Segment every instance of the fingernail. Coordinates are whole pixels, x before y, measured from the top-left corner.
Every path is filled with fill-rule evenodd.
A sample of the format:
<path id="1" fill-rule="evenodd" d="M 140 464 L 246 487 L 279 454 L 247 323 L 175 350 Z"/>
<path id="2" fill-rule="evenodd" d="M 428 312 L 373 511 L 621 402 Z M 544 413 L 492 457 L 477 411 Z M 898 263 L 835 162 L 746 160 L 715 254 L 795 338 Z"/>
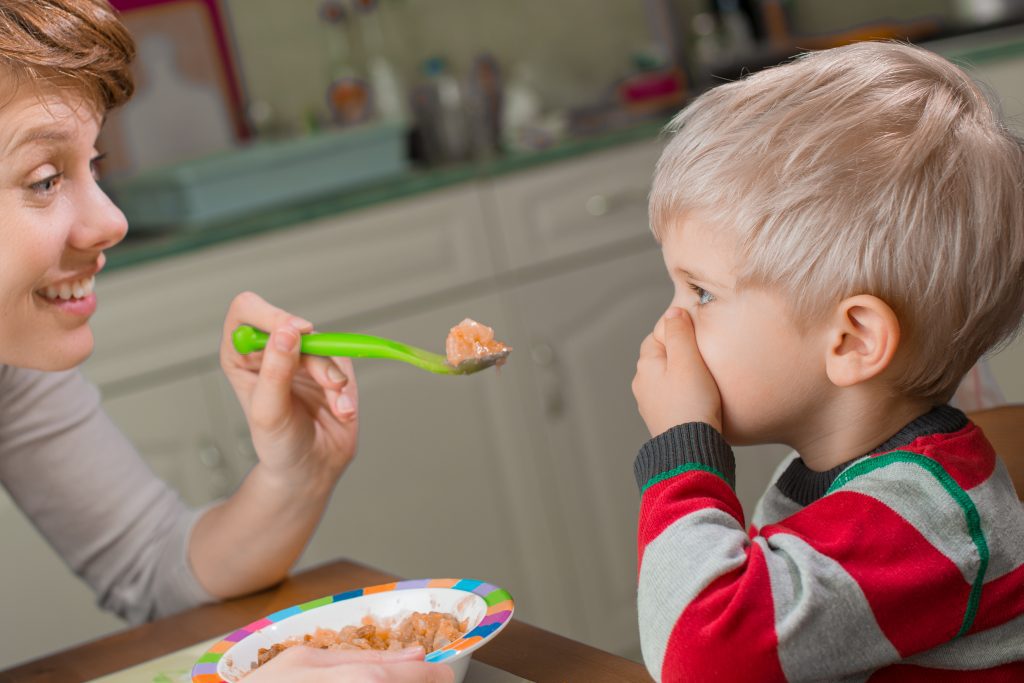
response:
<path id="1" fill-rule="evenodd" d="M 313 329 L 313 323 L 302 318 L 297 317 L 293 317 L 289 320 L 289 324 L 297 330 L 300 331 L 307 331 Z"/>
<path id="2" fill-rule="evenodd" d="M 293 350 L 298 341 L 299 335 L 293 330 L 286 328 L 282 328 L 275 333 L 275 345 L 277 349 L 283 352 L 289 352 Z"/>
<path id="3" fill-rule="evenodd" d="M 423 651 L 423 648 L 420 646 L 412 646 L 403 648 L 400 652 L 404 654 L 408 654 L 417 653 Z"/>
<path id="4" fill-rule="evenodd" d="M 351 398 L 346 394 L 342 393 L 337 400 L 337 406 L 339 413 L 355 413 L 355 405 Z"/>
<path id="5" fill-rule="evenodd" d="M 329 380 L 334 383 L 340 383 L 346 381 L 346 376 L 337 366 L 329 365 L 327 369 L 326 374 Z"/>
<path id="6" fill-rule="evenodd" d="M 681 309 L 676 307 L 672 307 L 666 312 L 665 317 L 667 319 L 677 318 L 681 316 Z"/>

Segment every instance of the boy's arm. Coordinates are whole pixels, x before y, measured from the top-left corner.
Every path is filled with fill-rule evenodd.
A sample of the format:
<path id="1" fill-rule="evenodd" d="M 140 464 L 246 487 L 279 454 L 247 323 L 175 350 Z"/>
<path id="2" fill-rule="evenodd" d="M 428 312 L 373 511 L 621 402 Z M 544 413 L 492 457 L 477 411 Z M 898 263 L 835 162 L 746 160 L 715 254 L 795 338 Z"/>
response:
<path id="1" fill-rule="evenodd" d="M 742 680 L 831 679 L 871 671 L 969 632 L 977 605 L 976 588 L 984 569 L 960 495 L 922 457 L 909 453 L 868 459 L 849 467 L 828 495 L 779 523 L 765 527 L 752 538 L 744 531 L 743 515 L 733 489 L 733 455 L 718 432 L 705 423 L 689 423 L 672 428 L 644 445 L 634 465 L 642 496 L 638 535 L 639 567 L 638 607 L 643 655 L 650 672 L 658 680 Z"/>

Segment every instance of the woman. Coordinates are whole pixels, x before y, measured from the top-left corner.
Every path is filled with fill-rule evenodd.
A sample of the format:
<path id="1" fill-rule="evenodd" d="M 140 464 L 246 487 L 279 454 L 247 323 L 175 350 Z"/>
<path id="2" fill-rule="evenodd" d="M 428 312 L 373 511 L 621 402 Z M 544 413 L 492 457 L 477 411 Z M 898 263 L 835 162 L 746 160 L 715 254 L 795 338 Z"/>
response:
<path id="1" fill-rule="evenodd" d="M 15 500 L 68 563 L 96 591 L 101 605 L 136 623 L 211 600 L 229 598 L 270 586 L 284 578 L 314 531 L 336 482 L 354 455 L 358 430 L 357 392 L 349 362 L 299 356 L 298 337 L 313 326 L 247 292 L 233 300 L 225 321 L 220 361 L 245 411 L 259 461 L 232 497 L 202 512 L 189 511 L 164 483 L 156 479 L 102 411 L 97 391 L 75 369 L 93 350 L 93 338 L 87 322 L 97 306 L 93 280 L 104 265 L 104 251 L 121 241 L 127 230 L 125 218 L 96 184 L 96 143 L 105 114 L 132 95 L 129 64 L 134 55 L 134 43 L 105 0 L 4 0 L 0 8 L 0 479 Z M 383 655 L 297 651 L 274 660 L 247 681 L 450 680 L 449 668 L 422 663 L 422 650 Z M 273 331 L 264 353 L 242 358 L 230 346 L 230 331 L 242 322 Z"/>

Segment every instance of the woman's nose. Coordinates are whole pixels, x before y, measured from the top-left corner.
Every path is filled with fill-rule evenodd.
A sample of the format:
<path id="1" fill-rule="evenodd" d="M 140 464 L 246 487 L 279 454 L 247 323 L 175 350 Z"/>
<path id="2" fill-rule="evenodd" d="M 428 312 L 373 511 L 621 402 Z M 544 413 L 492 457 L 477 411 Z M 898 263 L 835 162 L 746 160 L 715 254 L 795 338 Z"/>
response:
<path id="1" fill-rule="evenodd" d="M 70 237 L 71 245 L 78 249 L 101 251 L 115 245 L 125 237 L 128 228 L 127 221 L 123 213 L 110 199 L 96 182 L 91 182 L 78 198 L 79 206 L 78 219 Z"/>

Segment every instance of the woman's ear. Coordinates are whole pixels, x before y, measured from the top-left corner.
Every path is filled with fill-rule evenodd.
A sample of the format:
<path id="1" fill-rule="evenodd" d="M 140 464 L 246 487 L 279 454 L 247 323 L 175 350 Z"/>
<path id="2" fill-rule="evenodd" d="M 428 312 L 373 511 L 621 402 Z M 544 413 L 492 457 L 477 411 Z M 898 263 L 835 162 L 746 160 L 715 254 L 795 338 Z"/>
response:
<path id="1" fill-rule="evenodd" d="M 826 373 L 832 383 L 840 387 L 852 386 L 869 380 L 879 375 L 890 366 L 897 350 L 900 338 L 900 327 L 896 314 L 889 305 L 877 297 L 870 295 L 857 295 L 843 300 L 836 308 L 834 317 L 828 333 L 828 347 L 826 351 Z"/>

